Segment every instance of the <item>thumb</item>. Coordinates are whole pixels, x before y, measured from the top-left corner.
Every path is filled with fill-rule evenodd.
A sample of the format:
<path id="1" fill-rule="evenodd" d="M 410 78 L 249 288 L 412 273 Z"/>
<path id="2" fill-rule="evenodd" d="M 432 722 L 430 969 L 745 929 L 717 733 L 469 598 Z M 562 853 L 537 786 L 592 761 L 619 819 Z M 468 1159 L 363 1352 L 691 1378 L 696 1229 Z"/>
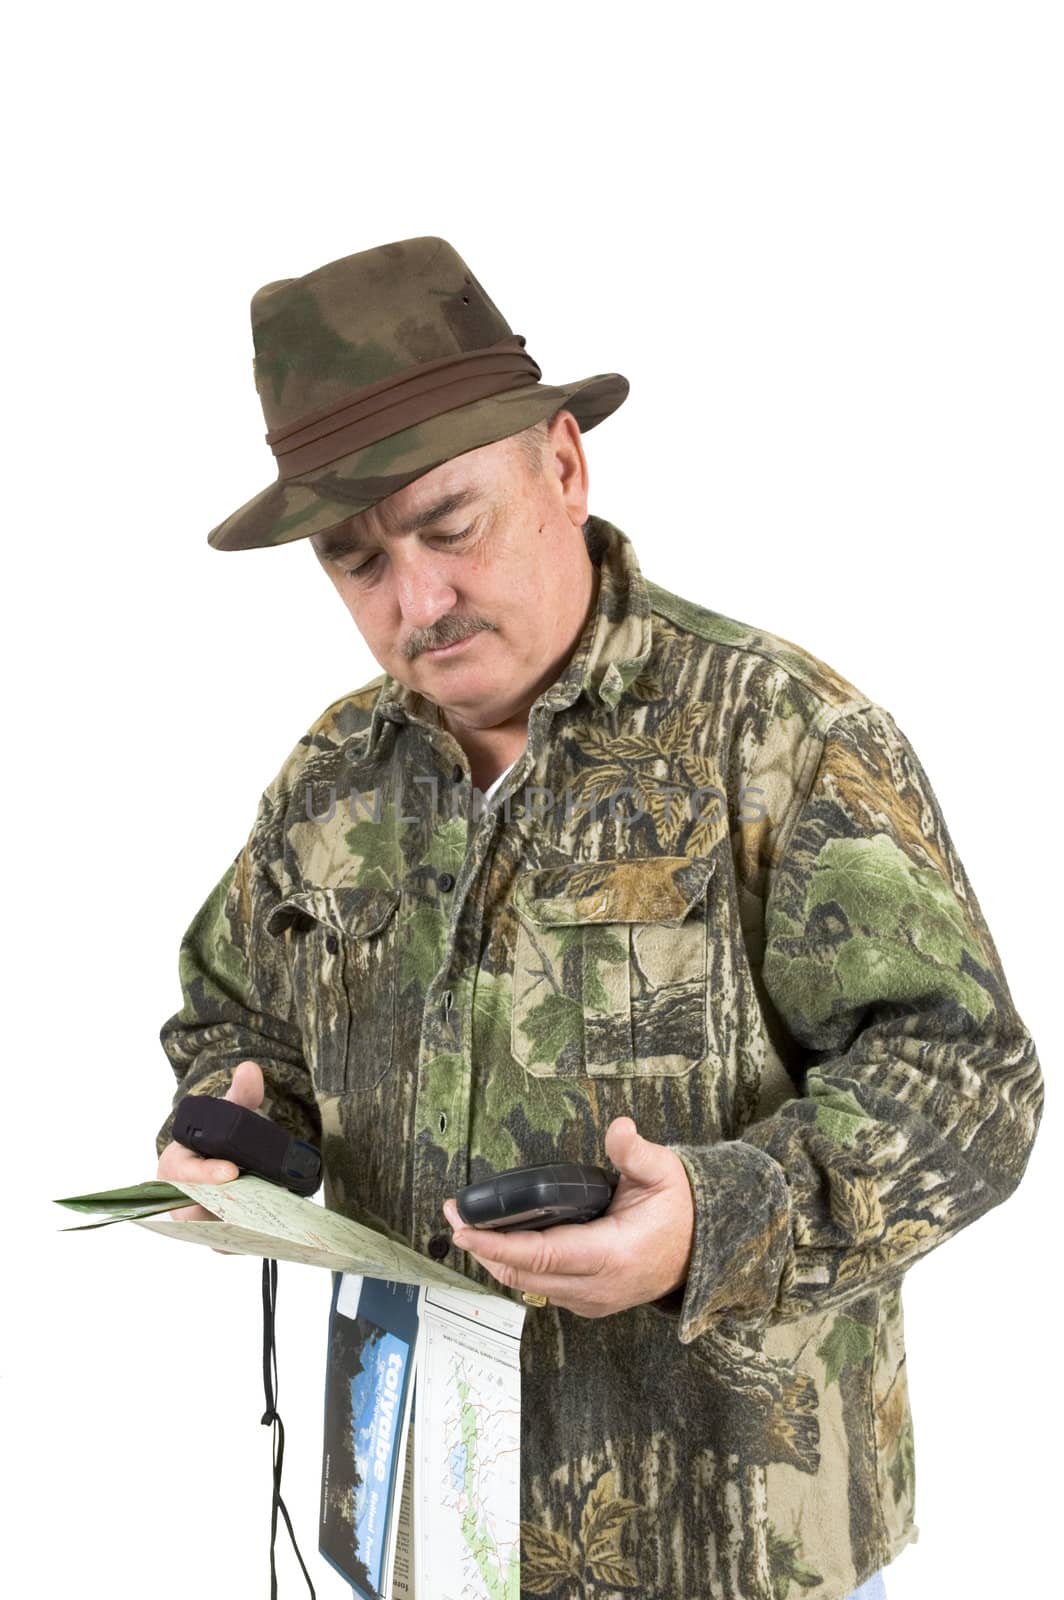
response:
<path id="1" fill-rule="evenodd" d="M 652 1186 L 662 1181 L 668 1174 L 668 1152 L 663 1147 L 645 1139 L 638 1133 L 635 1122 L 629 1117 L 619 1117 L 610 1124 L 605 1137 L 605 1149 L 607 1156 L 623 1175 L 635 1182 L 647 1186 Z"/>
<path id="2" fill-rule="evenodd" d="M 258 1064 L 248 1059 L 238 1064 L 224 1098 L 251 1110 L 257 1110 L 264 1099 L 265 1089 L 263 1074 Z"/>

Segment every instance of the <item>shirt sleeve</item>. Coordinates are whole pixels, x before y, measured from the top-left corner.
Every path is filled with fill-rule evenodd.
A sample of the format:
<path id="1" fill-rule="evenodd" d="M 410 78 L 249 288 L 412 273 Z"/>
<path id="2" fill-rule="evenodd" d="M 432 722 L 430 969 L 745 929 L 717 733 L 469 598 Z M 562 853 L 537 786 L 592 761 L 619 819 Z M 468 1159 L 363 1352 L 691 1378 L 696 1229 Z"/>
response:
<path id="1" fill-rule="evenodd" d="M 264 794 L 250 838 L 198 910 L 181 941 L 178 960 L 183 1006 L 161 1026 L 160 1040 L 178 1081 L 172 1108 L 156 1138 L 158 1153 L 170 1141 L 175 1105 L 186 1094 L 224 1095 L 239 1062 L 251 1058 L 263 1068 L 266 1094 L 261 1111 L 299 1137 L 318 1144 L 322 1126 L 295 1012 L 282 942 L 265 933 L 266 917 L 282 897 L 269 866 L 269 840 L 272 836 L 273 802 Z"/>
<path id="2" fill-rule="evenodd" d="M 841 714 L 827 731 L 814 779 L 781 833 L 766 899 L 763 980 L 769 999 L 800 1049 L 802 1075 L 797 1096 L 734 1138 L 706 1147 L 673 1146 L 686 1167 L 695 1199 L 695 1231 L 688 1279 L 672 1301 L 681 1341 L 689 1342 L 727 1316 L 769 1325 L 822 1311 L 880 1286 L 1009 1196 L 1023 1175 L 1042 1114 L 1043 1082 L 1034 1044 L 1015 1009 L 996 949 L 923 767 L 889 713 L 875 705 Z"/>

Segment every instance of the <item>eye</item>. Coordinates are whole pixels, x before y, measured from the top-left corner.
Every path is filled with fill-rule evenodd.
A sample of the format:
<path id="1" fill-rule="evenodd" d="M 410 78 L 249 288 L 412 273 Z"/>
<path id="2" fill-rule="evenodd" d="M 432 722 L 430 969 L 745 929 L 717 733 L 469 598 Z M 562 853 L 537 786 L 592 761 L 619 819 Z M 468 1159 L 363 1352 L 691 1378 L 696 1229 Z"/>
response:
<path id="1" fill-rule="evenodd" d="M 445 546 L 450 546 L 460 542 L 470 533 L 472 524 L 464 529 L 457 533 L 451 534 L 441 534 L 437 536 L 437 542 Z"/>
<path id="2" fill-rule="evenodd" d="M 344 569 L 345 576 L 352 578 L 357 578 L 361 576 L 368 576 L 378 555 L 375 553 L 370 555 L 358 565 L 352 568 Z"/>
<path id="3" fill-rule="evenodd" d="M 381 552 L 372 552 L 356 566 L 343 569 L 345 577 L 367 581 L 373 574 Z M 450 547 L 462 543 L 474 529 L 472 524 L 460 531 L 452 534 L 436 534 L 432 541 L 438 546 Z"/>

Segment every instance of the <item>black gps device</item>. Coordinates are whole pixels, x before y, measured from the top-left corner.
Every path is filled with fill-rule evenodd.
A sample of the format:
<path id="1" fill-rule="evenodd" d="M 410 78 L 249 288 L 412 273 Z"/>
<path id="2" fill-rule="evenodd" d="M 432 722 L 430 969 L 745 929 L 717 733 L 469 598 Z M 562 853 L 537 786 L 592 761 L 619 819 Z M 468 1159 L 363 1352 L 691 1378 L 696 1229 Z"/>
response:
<path id="1" fill-rule="evenodd" d="M 321 1159 L 315 1147 L 295 1137 L 277 1123 L 224 1098 L 190 1095 L 180 1101 L 175 1114 L 172 1136 L 174 1141 L 202 1156 L 232 1161 L 243 1171 L 259 1176 L 305 1197 L 313 1194 L 321 1182 Z"/>
<path id="2" fill-rule="evenodd" d="M 580 1223 L 592 1220 L 604 1212 L 612 1199 L 616 1181 L 600 1168 L 579 1163 L 562 1162 L 506 1171 L 485 1181 L 466 1186 L 456 1196 L 457 1209 L 463 1222 L 471 1226 L 509 1231 L 544 1228 L 563 1223 Z"/>

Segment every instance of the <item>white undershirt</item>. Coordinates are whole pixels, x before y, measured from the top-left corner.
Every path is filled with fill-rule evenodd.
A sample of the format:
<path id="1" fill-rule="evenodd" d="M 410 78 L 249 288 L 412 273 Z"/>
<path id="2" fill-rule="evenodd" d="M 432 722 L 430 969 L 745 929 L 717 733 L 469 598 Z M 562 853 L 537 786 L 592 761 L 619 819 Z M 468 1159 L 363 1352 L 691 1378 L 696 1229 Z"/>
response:
<path id="1" fill-rule="evenodd" d="M 490 784 L 488 789 L 484 793 L 484 799 L 490 798 L 503 782 L 505 778 L 513 769 L 520 757 L 518 757 Z"/>

